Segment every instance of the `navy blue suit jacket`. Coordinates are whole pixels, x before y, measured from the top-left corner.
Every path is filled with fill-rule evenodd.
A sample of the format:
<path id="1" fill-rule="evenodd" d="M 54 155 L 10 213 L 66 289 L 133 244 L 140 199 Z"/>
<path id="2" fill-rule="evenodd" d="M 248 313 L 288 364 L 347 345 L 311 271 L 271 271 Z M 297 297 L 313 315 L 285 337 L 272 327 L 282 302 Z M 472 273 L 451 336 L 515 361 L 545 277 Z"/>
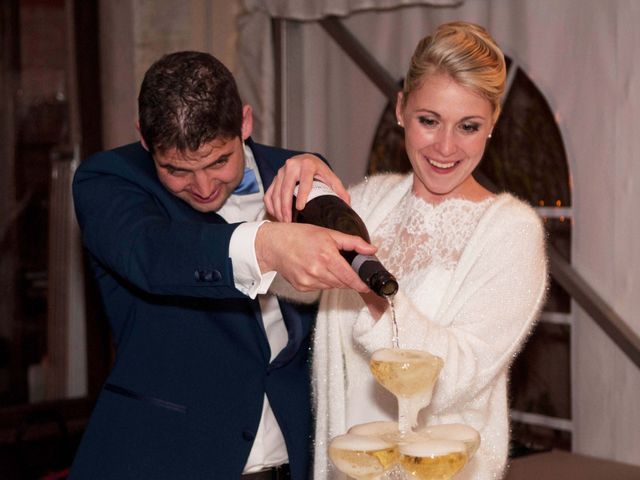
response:
<path id="1" fill-rule="evenodd" d="M 234 288 L 233 269 L 228 253 L 230 236 L 239 224 L 228 224 L 216 213 L 200 213 L 170 193 L 158 182 L 152 157 L 137 143 L 93 155 L 81 164 L 72 183 L 75 207 L 85 246 L 88 250 L 117 348 L 116 361 L 97 402 L 73 464 L 71 479 L 106 479 L 238 479 L 248 457 L 261 415 L 265 392 L 285 438 L 293 479 L 307 479 L 310 447 L 310 401 L 308 362 L 309 334 L 317 307 L 279 302 L 289 334 L 289 344 L 271 364 L 269 347 L 257 303 Z M 286 159 L 297 153 L 250 142 L 266 189 Z"/>

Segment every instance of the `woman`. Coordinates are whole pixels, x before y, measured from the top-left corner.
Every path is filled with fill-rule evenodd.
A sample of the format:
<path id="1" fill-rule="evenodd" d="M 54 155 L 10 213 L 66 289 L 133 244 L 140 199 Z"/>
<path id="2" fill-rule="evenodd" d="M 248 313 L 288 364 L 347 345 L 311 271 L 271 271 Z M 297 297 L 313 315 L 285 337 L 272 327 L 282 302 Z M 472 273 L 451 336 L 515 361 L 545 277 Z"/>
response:
<path id="1" fill-rule="evenodd" d="M 375 176 L 349 190 L 352 206 L 365 221 L 382 262 L 399 279 L 400 289 L 394 299 L 400 347 L 428 351 L 444 359 L 444 367 L 437 382 L 431 404 L 420 413 L 419 426 L 446 423 L 467 423 L 481 434 L 481 447 L 456 479 L 500 479 L 506 466 L 509 433 L 507 391 L 508 367 L 530 332 L 544 299 L 547 275 L 543 227 L 534 210 L 508 193 L 494 195 L 472 178 L 500 112 L 506 69 L 503 54 L 486 31 L 477 25 L 458 22 L 444 24 L 418 44 L 396 106 L 397 123 L 405 130 L 405 147 L 413 169 L 409 175 L 385 174 Z M 377 384 L 367 367 L 372 351 L 392 346 L 391 316 L 387 303 L 378 297 L 345 290 L 329 290 L 322 295 L 314 342 L 313 369 L 316 415 L 315 480 L 340 477 L 326 456 L 329 439 L 362 422 L 397 419 L 396 399 Z M 292 162 L 281 171 L 266 200 L 268 211 L 285 220 L 290 203 L 292 183 L 299 179 L 305 193 L 312 175 L 330 184 L 337 182 L 322 164 L 309 157 Z"/>

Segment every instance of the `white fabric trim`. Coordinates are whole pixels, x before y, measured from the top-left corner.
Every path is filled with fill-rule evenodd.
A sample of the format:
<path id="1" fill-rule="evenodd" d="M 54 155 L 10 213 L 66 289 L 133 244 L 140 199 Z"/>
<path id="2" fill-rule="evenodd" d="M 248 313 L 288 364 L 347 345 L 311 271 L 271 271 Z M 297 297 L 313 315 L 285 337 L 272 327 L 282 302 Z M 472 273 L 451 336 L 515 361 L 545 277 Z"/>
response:
<path id="1" fill-rule="evenodd" d="M 229 246 L 229 256 L 232 260 L 234 276 L 234 280 L 236 288 L 253 299 L 259 294 L 265 294 L 275 277 L 276 271 L 268 272 L 262 274 L 259 268 L 255 250 L 255 239 L 257 232 L 261 225 L 268 221 L 262 221 L 260 222 L 249 222 L 239 225 L 232 234 Z"/>

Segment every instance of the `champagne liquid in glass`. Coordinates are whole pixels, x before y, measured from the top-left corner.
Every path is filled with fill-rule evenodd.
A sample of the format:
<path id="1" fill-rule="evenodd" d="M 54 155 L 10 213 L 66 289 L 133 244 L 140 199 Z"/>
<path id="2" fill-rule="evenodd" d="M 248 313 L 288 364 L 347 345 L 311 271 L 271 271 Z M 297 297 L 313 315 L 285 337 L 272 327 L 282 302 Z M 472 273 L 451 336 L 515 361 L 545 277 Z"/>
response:
<path id="1" fill-rule="evenodd" d="M 467 461 L 466 446 L 461 442 L 446 440 L 423 440 L 400 445 L 400 464 L 402 468 L 410 477 L 422 480 L 447 480 L 453 477 L 457 472 L 463 468 Z"/>
<path id="2" fill-rule="evenodd" d="M 371 480 L 380 478 L 385 472 L 396 464 L 398 459 L 398 446 L 378 438 L 348 433 L 334 438 L 329 445 L 329 456 L 336 467 L 342 472 L 358 480 Z"/>
<path id="3" fill-rule="evenodd" d="M 412 427 L 416 425 L 418 412 L 429 404 L 437 377 L 443 365 L 443 360 L 424 351 L 393 348 L 389 349 L 381 349 L 374 352 L 370 361 L 370 367 L 378 382 L 397 397 L 399 414 L 398 420 L 400 435 L 408 435 L 411 431 Z"/>
<path id="4" fill-rule="evenodd" d="M 425 435 L 429 438 L 440 440 L 453 440 L 462 442 L 465 445 L 468 459 L 470 460 L 477 450 L 480 444 L 480 436 L 477 430 L 467 425 L 458 423 L 454 423 L 450 424 L 445 424 L 430 426 L 418 432 Z"/>

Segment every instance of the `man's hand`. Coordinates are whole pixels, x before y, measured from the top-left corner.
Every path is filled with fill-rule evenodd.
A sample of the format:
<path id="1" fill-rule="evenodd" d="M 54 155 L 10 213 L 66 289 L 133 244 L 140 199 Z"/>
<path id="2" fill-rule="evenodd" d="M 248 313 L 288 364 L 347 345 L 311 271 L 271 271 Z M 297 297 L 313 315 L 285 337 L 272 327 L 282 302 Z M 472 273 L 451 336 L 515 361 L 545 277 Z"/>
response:
<path id="1" fill-rule="evenodd" d="M 333 172 L 326 163 L 316 156 L 311 154 L 301 154 L 288 159 L 284 166 L 280 168 L 264 197 L 264 201 L 267 212 L 277 220 L 283 222 L 291 222 L 292 216 L 292 200 L 295 186 L 299 181 L 299 188 L 296 201 L 296 208 L 301 211 L 306 204 L 307 198 L 314 179 L 318 180 L 329 186 L 341 199 L 350 205 L 350 198 L 348 193 L 340 180 Z"/>
<path id="2" fill-rule="evenodd" d="M 296 289 L 303 292 L 321 289 L 340 288 L 349 288 L 364 294 L 370 290 L 340 254 L 340 250 L 355 251 L 362 254 L 373 255 L 377 249 L 359 237 L 308 224 L 292 224 L 268 222 L 262 225 L 257 232 L 255 244 L 257 259 L 261 272 L 276 271 L 281 275 Z"/>

